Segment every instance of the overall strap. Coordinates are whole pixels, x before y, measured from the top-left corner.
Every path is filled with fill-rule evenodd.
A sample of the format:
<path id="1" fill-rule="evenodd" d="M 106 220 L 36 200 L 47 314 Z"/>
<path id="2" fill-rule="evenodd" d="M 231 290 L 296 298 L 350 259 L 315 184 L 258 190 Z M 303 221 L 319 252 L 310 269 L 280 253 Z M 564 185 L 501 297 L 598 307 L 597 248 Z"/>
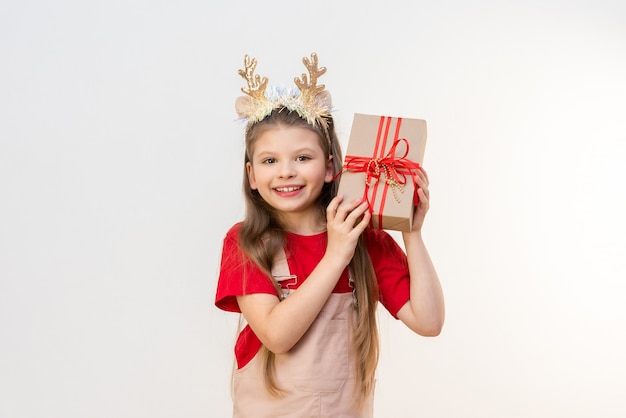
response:
<path id="1" fill-rule="evenodd" d="M 297 275 L 292 275 L 287 261 L 287 257 L 284 248 L 282 248 L 275 257 L 272 266 L 271 273 L 274 279 L 280 284 L 288 279 L 291 282 L 297 283 L 298 279 Z M 289 295 L 292 290 L 288 287 L 283 289 L 283 293 L 281 296 L 281 300 L 285 299 Z"/>

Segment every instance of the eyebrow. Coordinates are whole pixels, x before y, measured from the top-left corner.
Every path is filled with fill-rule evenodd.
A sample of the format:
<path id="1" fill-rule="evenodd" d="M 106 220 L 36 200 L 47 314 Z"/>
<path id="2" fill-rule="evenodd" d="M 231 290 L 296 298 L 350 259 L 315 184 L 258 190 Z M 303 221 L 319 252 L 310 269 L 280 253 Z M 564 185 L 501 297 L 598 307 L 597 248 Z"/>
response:
<path id="1" fill-rule="evenodd" d="M 312 148 L 306 147 L 295 150 L 292 154 L 294 155 L 307 154 L 314 154 L 317 152 Z M 273 151 L 269 150 L 271 151 L 262 151 L 254 157 L 261 158 L 259 157 L 269 156 L 273 156 L 281 153 L 280 152 Z"/>
<path id="2" fill-rule="evenodd" d="M 304 153 L 313 154 L 317 151 L 311 148 L 306 147 L 304 148 L 303 148 L 296 150 L 295 154 L 300 154 Z"/>

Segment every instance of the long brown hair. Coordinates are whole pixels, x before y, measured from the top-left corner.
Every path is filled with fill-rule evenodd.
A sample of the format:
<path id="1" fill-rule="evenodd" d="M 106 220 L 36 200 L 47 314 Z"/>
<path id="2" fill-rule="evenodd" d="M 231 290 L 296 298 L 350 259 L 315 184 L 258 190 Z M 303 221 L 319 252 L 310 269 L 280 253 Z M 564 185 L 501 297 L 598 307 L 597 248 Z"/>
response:
<path id="1" fill-rule="evenodd" d="M 246 130 L 245 141 L 246 150 L 244 163 L 243 188 L 246 210 L 239 237 L 241 247 L 248 257 L 264 271 L 275 287 L 278 295 L 283 295 L 280 286 L 270 273 L 274 259 L 283 250 L 285 243 L 285 234 L 272 207 L 264 201 L 258 192 L 250 187 L 245 165 L 251 160 L 255 140 L 267 129 L 277 126 L 297 126 L 312 130 L 318 134 L 321 146 L 327 157 L 332 156 L 334 173 L 339 174 L 342 169 L 342 155 L 332 117 L 327 118 L 327 129 L 312 126 L 295 112 L 283 108 L 275 110 L 263 120 L 252 125 Z M 354 281 L 356 292 L 356 304 L 357 316 L 352 345 L 354 351 L 356 379 L 362 386 L 357 385 L 355 396 L 358 405 L 362 406 L 364 400 L 373 392 L 375 375 L 379 354 L 378 330 L 376 320 L 376 308 L 379 297 L 378 285 L 363 235 L 361 235 L 356 247 L 354 256 L 349 265 L 349 272 Z M 265 383 L 271 394 L 280 395 L 280 390 L 274 381 L 274 354 L 263 347 Z M 337 192 L 338 178 L 333 181 L 325 184 L 317 201 L 321 219 L 325 219 L 326 208 Z"/>

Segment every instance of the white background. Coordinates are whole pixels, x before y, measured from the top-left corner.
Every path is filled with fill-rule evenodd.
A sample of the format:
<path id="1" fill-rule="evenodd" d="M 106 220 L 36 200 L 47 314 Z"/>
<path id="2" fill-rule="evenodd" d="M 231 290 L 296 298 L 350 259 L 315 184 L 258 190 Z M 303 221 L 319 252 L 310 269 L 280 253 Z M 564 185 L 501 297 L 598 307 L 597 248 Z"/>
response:
<path id="1" fill-rule="evenodd" d="M 620 1 L 328 1 L 306 2 L 278 1 L 6 1 L 0 7 L 0 418 L 184 417 L 229 417 L 229 382 L 237 317 L 213 307 L 222 236 L 243 214 L 241 191 L 243 126 L 235 121 L 234 102 L 245 82 L 237 74 L 247 52 L 260 60 L 256 70 L 275 84 L 288 84 L 304 70 L 300 59 L 315 51 L 328 71 L 322 80 L 333 95 L 337 125 L 345 149 L 353 112 L 426 118 L 429 132 L 425 165 L 431 177 L 432 203 L 424 233 L 446 293 L 447 321 L 442 335 L 431 339 L 413 335 L 381 309 L 382 353 L 375 406 L 379 417 L 625 417 L 626 405 L 623 396 L 626 373 L 626 285 L 626 190 L 626 5 Z"/>

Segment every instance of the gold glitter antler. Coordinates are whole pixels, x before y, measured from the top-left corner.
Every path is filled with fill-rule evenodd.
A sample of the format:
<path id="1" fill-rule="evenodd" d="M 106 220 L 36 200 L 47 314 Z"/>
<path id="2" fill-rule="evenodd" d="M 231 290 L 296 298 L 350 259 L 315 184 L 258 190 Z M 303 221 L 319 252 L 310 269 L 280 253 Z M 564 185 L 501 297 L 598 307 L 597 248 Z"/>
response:
<path id="1" fill-rule="evenodd" d="M 316 53 L 312 53 L 310 61 L 307 57 L 303 57 L 303 62 L 309 73 L 310 77 L 310 83 L 308 80 L 307 75 L 303 73 L 301 79 L 297 77 L 294 80 L 295 84 L 300 90 L 302 94 L 302 102 L 305 104 L 310 104 L 314 103 L 316 96 L 324 90 L 325 85 L 317 85 L 318 78 L 326 72 L 326 67 L 318 68 L 318 59 Z"/>
<path id="2" fill-rule="evenodd" d="M 250 58 L 247 54 L 244 59 L 244 69 L 238 70 L 239 75 L 247 81 L 248 88 L 241 87 L 242 92 L 259 101 L 266 101 L 265 92 L 268 82 L 268 78 L 266 77 L 261 78 L 259 74 L 255 75 L 254 72 L 258 61 L 254 58 Z"/>

